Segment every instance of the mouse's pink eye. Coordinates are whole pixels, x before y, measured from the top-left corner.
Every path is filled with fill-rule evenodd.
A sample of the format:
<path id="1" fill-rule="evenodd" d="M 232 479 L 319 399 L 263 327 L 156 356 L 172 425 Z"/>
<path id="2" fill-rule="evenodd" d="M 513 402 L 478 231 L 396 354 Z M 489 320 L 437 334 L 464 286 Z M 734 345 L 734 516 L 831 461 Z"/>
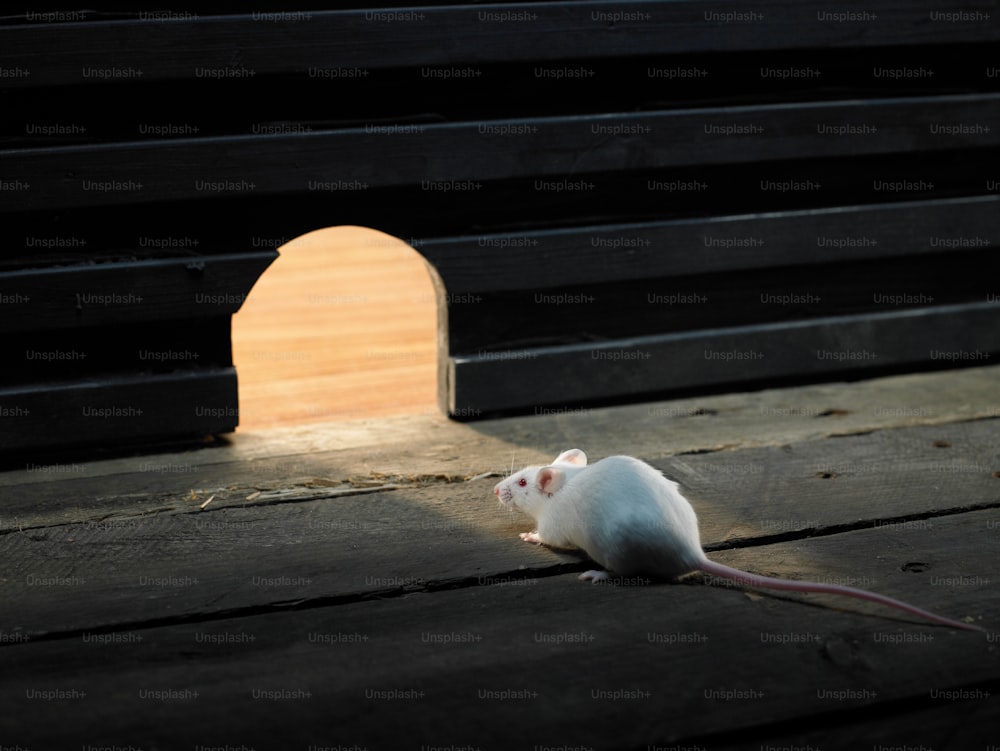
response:
<path id="1" fill-rule="evenodd" d="M 521 487 L 525 487 L 527 484 L 527 482 L 525 478 L 520 478 L 522 479 L 519 479 L 517 484 Z"/>

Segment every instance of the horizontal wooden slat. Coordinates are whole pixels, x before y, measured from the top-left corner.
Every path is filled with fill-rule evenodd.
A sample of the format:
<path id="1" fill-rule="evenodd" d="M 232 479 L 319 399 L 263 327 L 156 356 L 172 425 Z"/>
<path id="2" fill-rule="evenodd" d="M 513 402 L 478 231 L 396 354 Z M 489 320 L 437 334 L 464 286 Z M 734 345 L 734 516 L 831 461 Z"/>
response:
<path id="1" fill-rule="evenodd" d="M 575 227 L 517 233 L 426 239 L 416 245 L 440 275 L 449 295 L 503 290 L 536 289 L 636 279 L 667 278 L 784 266 L 810 265 L 1000 247 L 1000 196 L 979 196 L 963 198 L 733 216 L 702 217 L 661 222 Z"/>
<path id="2" fill-rule="evenodd" d="M 18 332 L 124 323 L 232 315 L 238 311 L 256 280 L 279 255 L 274 249 L 250 253 L 192 256 L 170 259 L 40 268 L 0 272 L 0 289 L 8 314 L 0 318 L 0 331 Z"/>
<path id="3" fill-rule="evenodd" d="M 1000 84 L 990 74 L 995 54 L 990 44 L 793 50 L 603 58 L 588 57 L 558 62 L 540 60 L 376 69 L 346 68 L 323 69 L 324 77 L 297 74 L 237 80 L 195 79 L 159 81 L 132 80 L 109 86 L 63 86 L 54 97 L 44 88 L 5 89 L 7 116 L 0 125 L 0 145 L 5 148 L 48 147 L 151 140 L 165 145 L 178 138 L 307 133 L 370 125 L 421 125 L 504 119 L 519 121 L 529 118 L 815 101 L 878 99 L 888 97 L 938 96 L 997 91 Z M 203 99 L 225 101 L 226 108 L 191 108 L 190 102 Z M 842 136 L 852 128 L 833 128 L 827 133 Z M 124 99 L 130 103 L 126 110 L 118 106 Z M 870 124 L 866 135 L 877 135 Z"/>
<path id="4" fill-rule="evenodd" d="M 765 381 L 777 377 L 813 377 L 917 366 L 989 363 L 1000 350 L 1000 305 L 996 301 L 866 314 L 677 333 L 593 343 L 452 355 L 443 394 L 449 414 L 460 419 L 474 419 L 505 410 L 535 411 L 615 398 L 648 398 L 667 391 Z"/>
<path id="5" fill-rule="evenodd" d="M 44 449 L 85 444 L 121 447 L 135 441 L 196 437 L 230 431 L 238 424 L 237 382 L 235 368 L 223 368 L 179 371 L 167 374 L 108 375 L 71 382 L 40 382 L 36 385 L 0 388 L 0 451 L 21 453 L 28 456 L 44 456 Z"/>
<path id="6" fill-rule="evenodd" d="M 742 2 L 551 2 L 337 10 L 207 16 L 183 12 L 161 11 L 131 15 L 141 20 L 103 21 L 84 10 L 64 15 L 26 12 L 28 24 L 0 26 L 0 68 L 9 70 L 2 83 L 11 86 L 94 83 L 140 77 L 144 80 L 206 76 L 252 76 L 341 67 L 379 68 L 403 65 L 439 65 L 466 62 L 624 56 L 687 52 L 844 47 L 986 41 L 999 39 L 994 5 L 987 0 L 944 4 L 923 0 L 903 5 L 883 0 L 854 8 L 832 7 L 822 0 L 799 2 L 768 0 L 749 8 Z M 114 64 L 109 66 L 107 50 L 114 50 Z M 960 23 L 951 14 L 966 14 Z"/>
<path id="7" fill-rule="evenodd" d="M 150 141 L 0 151 L 0 166 L 8 186 L 1 209 L 11 211 L 126 204 L 157 201 L 318 192 L 363 192 L 377 187 L 419 186 L 422 191 L 477 194 L 492 181 L 531 176 L 556 176 L 560 179 L 534 181 L 533 191 L 583 193 L 593 189 L 585 175 L 608 171 L 895 153 L 902 149 L 935 151 L 1000 145 L 1000 127 L 935 132 L 934 124 L 982 124 L 1000 121 L 1000 94 L 968 95 L 767 105 L 425 125 L 389 125 L 295 134 L 174 139 L 167 147 Z M 838 135 L 818 135 L 818 125 L 869 124 L 875 131 Z M 822 185 L 823 175 L 815 175 L 814 184 Z M 506 127 L 521 129 L 512 137 Z"/>

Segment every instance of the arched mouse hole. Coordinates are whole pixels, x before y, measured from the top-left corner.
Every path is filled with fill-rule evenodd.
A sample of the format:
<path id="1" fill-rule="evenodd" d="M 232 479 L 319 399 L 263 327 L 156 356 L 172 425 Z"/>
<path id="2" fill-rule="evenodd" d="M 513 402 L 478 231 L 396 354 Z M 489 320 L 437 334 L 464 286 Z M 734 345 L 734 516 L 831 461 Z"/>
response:
<path id="1" fill-rule="evenodd" d="M 436 367 L 437 315 L 434 287 L 423 257 L 403 241 L 372 229 L 344 226 L 318 230 L 298 237 L 279 248 L 280 256 L 264 274 L 232 321 L 233 356 L 239 378 L 240 432 L 323 422 L 437 411 Z"/>

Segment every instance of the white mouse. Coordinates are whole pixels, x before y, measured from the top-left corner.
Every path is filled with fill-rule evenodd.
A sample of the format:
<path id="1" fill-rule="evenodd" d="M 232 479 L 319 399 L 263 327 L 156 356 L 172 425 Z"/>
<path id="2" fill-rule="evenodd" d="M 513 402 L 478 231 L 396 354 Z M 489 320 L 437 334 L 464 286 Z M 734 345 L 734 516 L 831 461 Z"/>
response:
<path id="1" fill-rule="evenodd" d="M 940 624 L 966 630 L 983 631 L 979 626 L 939 616 L 890 597 L 847 586 L 773 578 L 749 573 L 709 560 L 701 548 L 697 517 L 689 501 L 679 492 L 677 483 L 667 479 L 658 469 L 630 456 L 610 456 L 588 467 L 586 453 L 576 448 L 561 453 L 551 465 L 527 467 L 496 484 L 494 491 L 504 506 L 522 511 L 536 521 L 537 530 L 519 535 L 524 541 L 560 548 L 579 548 L 607 570 L 583 572 L 579 579 L 596 583 L 610 578 L 610 571 L 622 576 L 645 574 L 661 578 L 674 578 L 698 571 L 756 588 L 845 595 L 887 605 Z"/>

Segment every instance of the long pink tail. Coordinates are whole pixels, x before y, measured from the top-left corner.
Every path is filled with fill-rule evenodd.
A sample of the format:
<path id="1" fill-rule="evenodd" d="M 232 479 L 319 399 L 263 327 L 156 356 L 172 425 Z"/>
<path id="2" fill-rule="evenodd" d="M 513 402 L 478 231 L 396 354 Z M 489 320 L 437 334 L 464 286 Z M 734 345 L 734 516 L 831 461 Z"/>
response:
<path id="1" fill-rule="evenodd" d="M 979 626 L 943 617 L 890 597 L 851 587 L 840 585 L 782 579 L 758 575 L 746 572 L 706 559 L 700 566 L 701 570 L 707 574 L 738 582 L 752 588 L 834 594 L 852 597 L 882 604 L 922 617 L 932 622 L 960 629 L 982 632 L 986 630 Z"/>

